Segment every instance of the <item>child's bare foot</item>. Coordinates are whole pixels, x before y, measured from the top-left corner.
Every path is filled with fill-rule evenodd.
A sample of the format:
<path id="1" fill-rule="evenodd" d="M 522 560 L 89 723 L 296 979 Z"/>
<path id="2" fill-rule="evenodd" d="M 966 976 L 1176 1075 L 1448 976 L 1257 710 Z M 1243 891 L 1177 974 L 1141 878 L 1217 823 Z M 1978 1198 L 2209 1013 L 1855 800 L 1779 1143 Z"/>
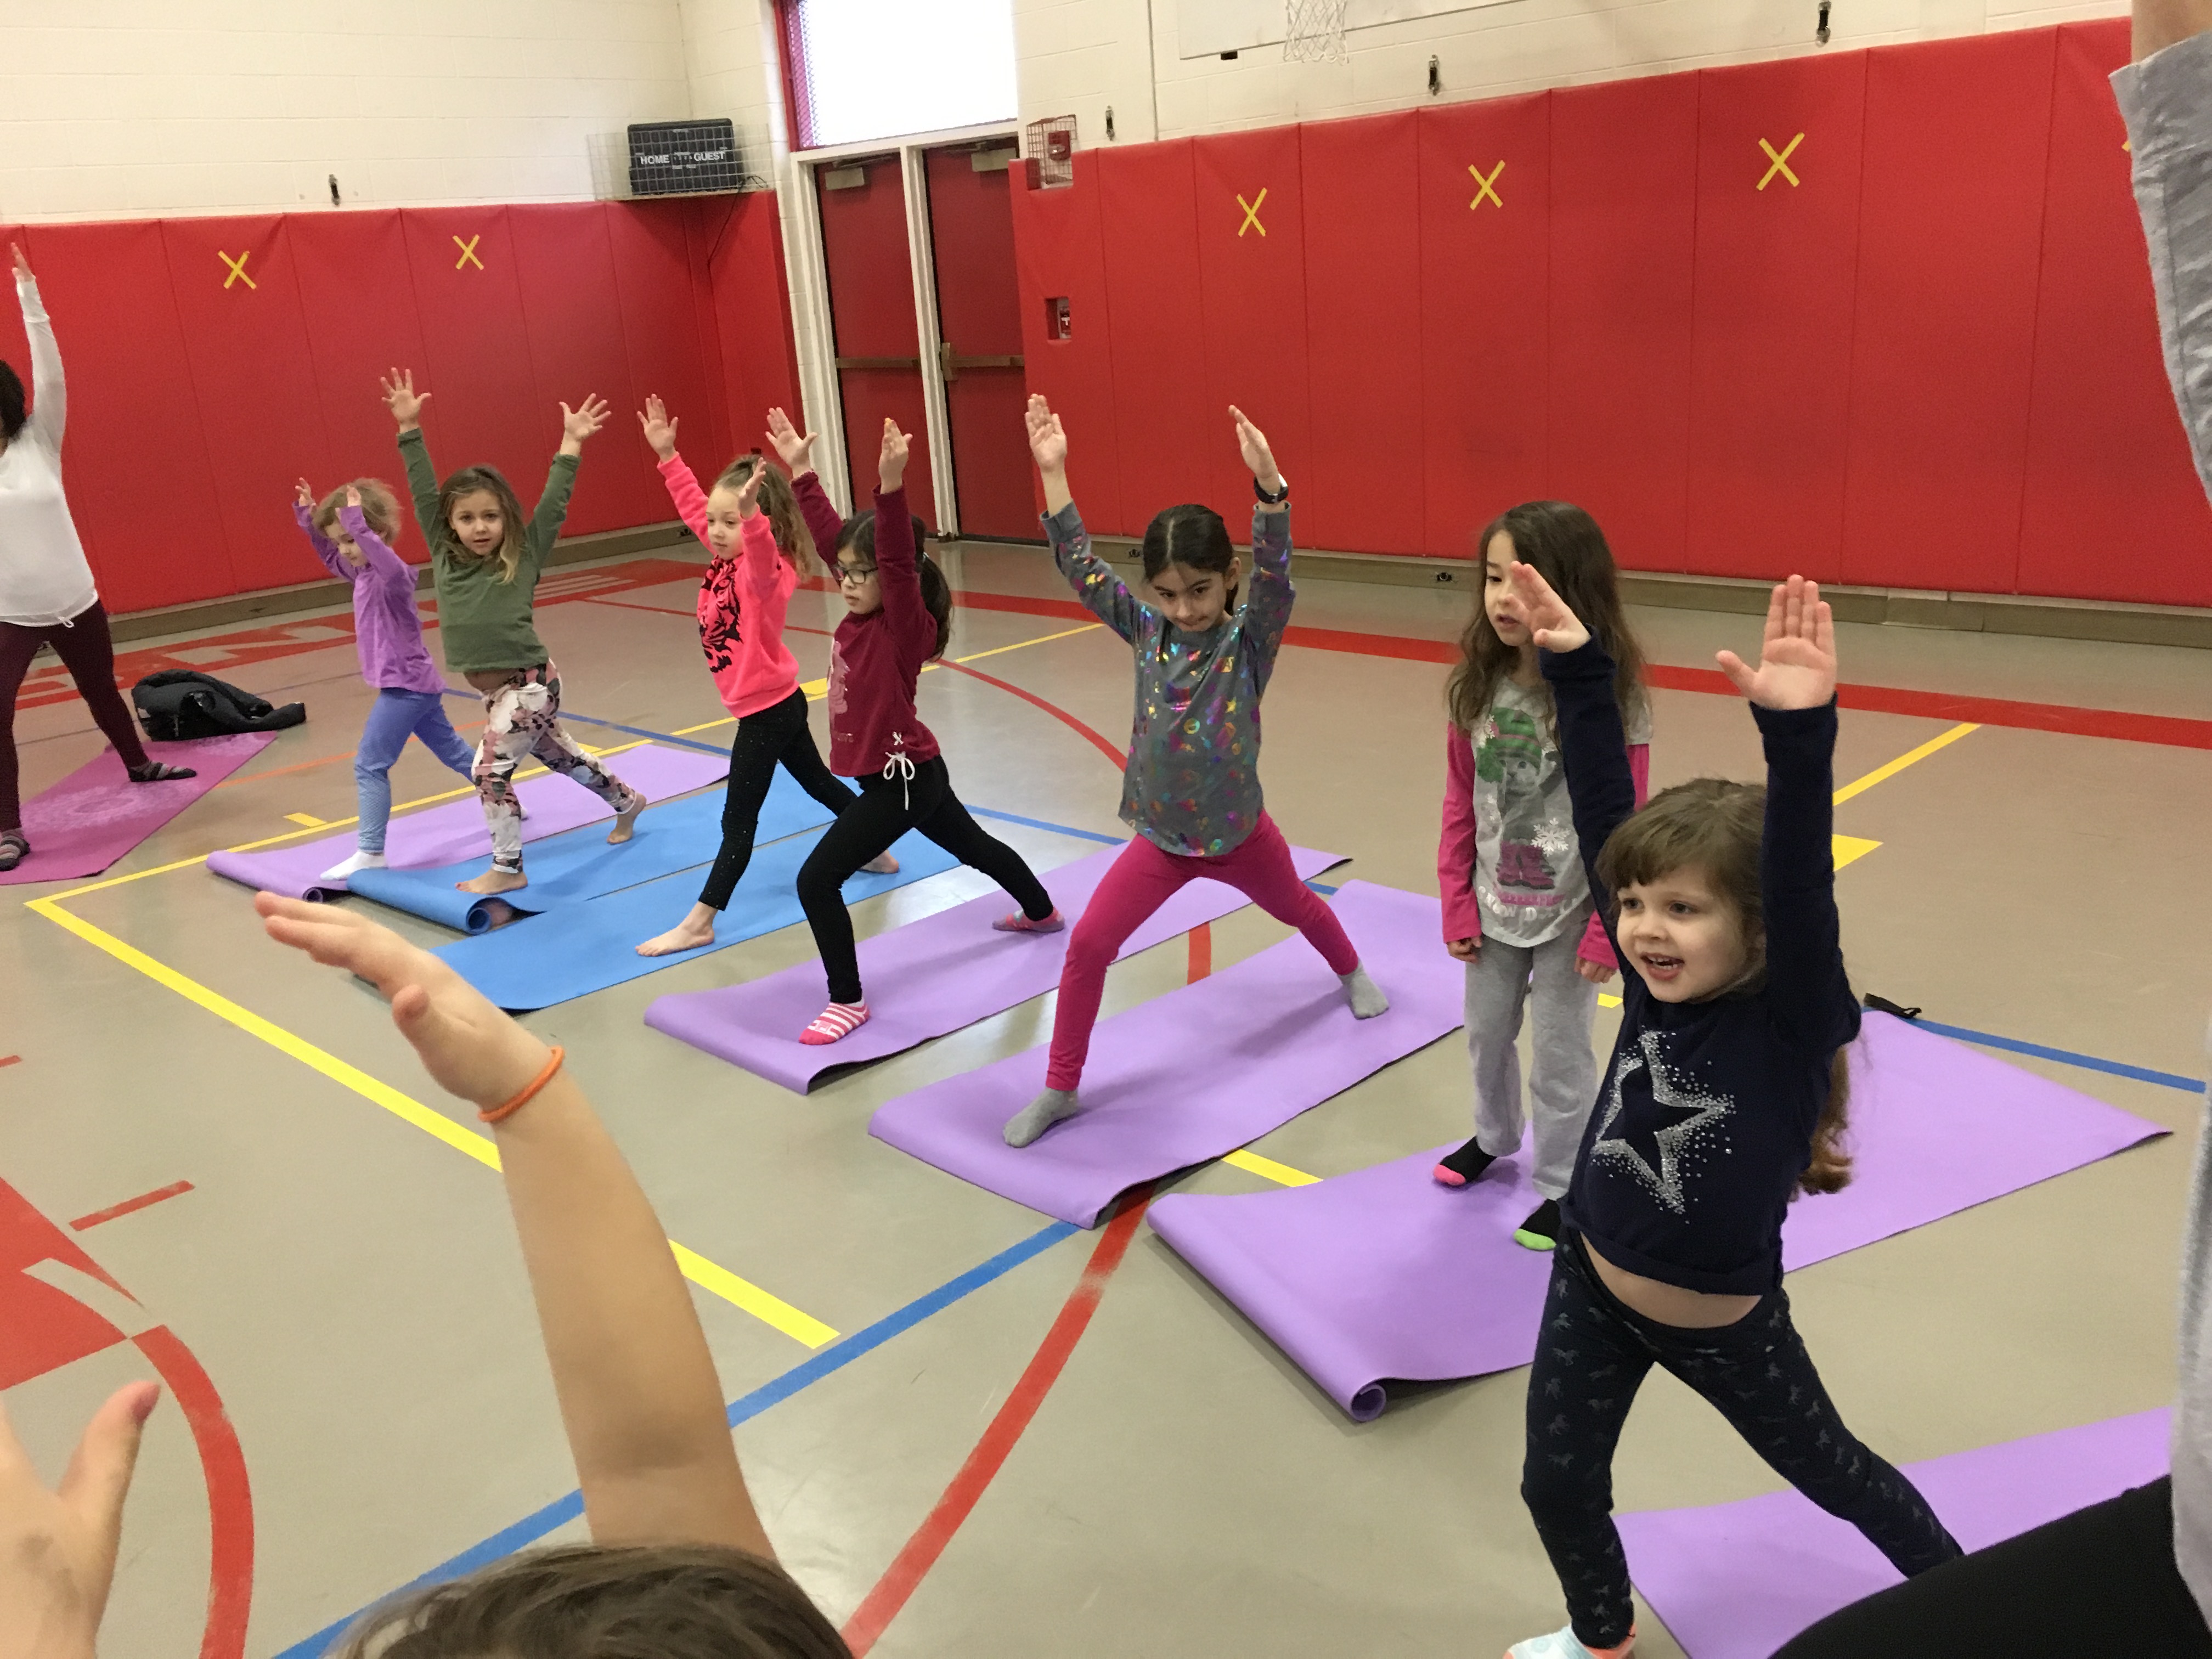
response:
<path id="1" fill-rule="evenodd" d="M 886 852 L 860 866 L 862 873 L 885 874 L 897 873 L 900 869 L 899 861 L 891 853 Z"/>
<path id="2" fill-rule="evenodd" d="M 607 838 L 609 844 L 619 844 L 632 838 L 635 819 L 648 804 L 641 793 L 633 791 L 631 794 L 631 805 L 618 812 Z"/>
<path id="3" fill-rule="evenodd" d="M 455 884 L 458 890 L 479 895 L 494 895 L 518 890 L 527 885 L 527 877 L 521 870 L 507 871 L 495 865 L 479 877 Z"/>
<path id="4" fill-rule="evenodd" d="M 714 919 L 718 912 L 701 902 L 674 927 L 635 948 L 641 957 L 653 957 L 700 948 L 715 942 Z"/>

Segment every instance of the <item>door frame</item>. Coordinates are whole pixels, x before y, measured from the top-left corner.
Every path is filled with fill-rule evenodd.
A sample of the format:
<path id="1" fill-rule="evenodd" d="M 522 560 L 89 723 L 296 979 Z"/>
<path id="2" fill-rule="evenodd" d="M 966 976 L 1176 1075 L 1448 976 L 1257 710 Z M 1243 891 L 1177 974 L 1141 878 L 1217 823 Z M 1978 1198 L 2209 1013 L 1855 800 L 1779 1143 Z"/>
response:
<path id="1" fill-rule="evenodd" d="M 924 156 L 927 150 L 997 138 L 1019 139 L 1019 123 L 1008 121 L 792 152 L 779 194 L 804 416 L 817 436 L 817 474 L 833 501 L 849 515 L 859 505 L 851 501 L 841 383 L 835 362 L 834 331 L 823 243 L 817 173 L 820 169 L 857 159 L 897 156 L 908 231 L 908 255 L 914 295 L 936 517 L 940 539 L 957 537 L 960 529 L 945 386 L 936 344 L 941 337 Z"/>

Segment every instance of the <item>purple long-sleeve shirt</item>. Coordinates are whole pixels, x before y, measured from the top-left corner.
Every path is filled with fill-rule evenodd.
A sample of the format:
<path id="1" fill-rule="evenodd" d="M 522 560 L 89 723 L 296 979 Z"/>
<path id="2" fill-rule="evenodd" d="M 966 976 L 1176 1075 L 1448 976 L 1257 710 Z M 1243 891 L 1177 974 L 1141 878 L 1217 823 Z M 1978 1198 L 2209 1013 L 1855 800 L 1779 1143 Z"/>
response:
<path id="1" fill-rule="evenodd" d="M 295 507 L 295 517 L 326 569 L 351 584 L 356 641 L 363 678 L 372 687 L 435 694 L 445 690 L 443 678 L 428 654 L 416 605 L 416 574 L 374 532 L 359 509 L 349 506 L 339 508 L 339 521 L 366 556 L 366 564 L 357 568 L 349 562 L 335 543 L 321 532 L 307 507 Z"/>

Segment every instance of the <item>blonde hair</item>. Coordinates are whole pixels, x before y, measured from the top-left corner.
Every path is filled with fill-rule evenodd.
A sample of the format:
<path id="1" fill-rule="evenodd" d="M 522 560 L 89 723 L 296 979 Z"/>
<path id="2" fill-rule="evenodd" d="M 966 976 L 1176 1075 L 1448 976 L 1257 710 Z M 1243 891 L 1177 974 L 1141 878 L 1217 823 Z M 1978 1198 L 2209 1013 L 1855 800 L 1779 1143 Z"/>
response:
<path id="1" fill-rule="evenodd" d="M 738 491 L 750 480 L 756 468 L 765 471 L 757 498 L 760 510 L 767 515 L 775 544 L 801 574 L 811 574 L 819 556 L 788 479 L 757 453 L 749 453 L 736 459 L 717 477 L 712 489 Z"/>
<path id="2" fill-rule="evenodd" d="M 381 480 L 368 477 L 356 479 L 330 492 L 313 511 L 313 523 L 327 534 L 347 503 L 348 490 L 357 490 L 362 497 L 361 512 L 369 528 L 389 546 L 397 540 L 403 521 L 396 495 Z"/>
<path id="3" fill-rule="evenodd" d="M 497 469 L 486 465 L 464 468 L 449 477 L 440 490 L 439 519 L 451 556 L 475 561 L 478 558 L 452 532 L 452 514 L 459 499 L 478 492 L 493 495 L 501 509 L 504 530 L 502 540 L 494 557 L 501 566 L 501 582 L 511 584 L 519 571 L 525 550 L 526 528 L 520 501 L 511 485 Z"/>

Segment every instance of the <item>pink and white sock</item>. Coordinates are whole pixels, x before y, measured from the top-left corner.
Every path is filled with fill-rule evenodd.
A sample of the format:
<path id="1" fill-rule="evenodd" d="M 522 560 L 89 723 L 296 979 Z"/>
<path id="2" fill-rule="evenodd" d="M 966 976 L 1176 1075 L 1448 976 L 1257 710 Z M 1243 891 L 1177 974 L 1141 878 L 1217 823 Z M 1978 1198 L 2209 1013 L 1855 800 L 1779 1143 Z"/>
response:
<path id="1" fill-rule="evenodd" d="M 1054 933 L 1063 930 L 1066 925 L 1061 915 L 1056 908 L 1048 917 L 1041 920 L 1032 920 L 1018 910 L 992 924 L 995 931 L 1012 933 Z"/>
<path id="2" fill-rule="evenodd" d="M 852 1005 L 831 1003 L 800 1034 L 799 1042 L 809 1046 L 821 1046 L 836 1042 L 866 1023 L 870 1018 L 870 1011 L 864 1000 Z"/>

